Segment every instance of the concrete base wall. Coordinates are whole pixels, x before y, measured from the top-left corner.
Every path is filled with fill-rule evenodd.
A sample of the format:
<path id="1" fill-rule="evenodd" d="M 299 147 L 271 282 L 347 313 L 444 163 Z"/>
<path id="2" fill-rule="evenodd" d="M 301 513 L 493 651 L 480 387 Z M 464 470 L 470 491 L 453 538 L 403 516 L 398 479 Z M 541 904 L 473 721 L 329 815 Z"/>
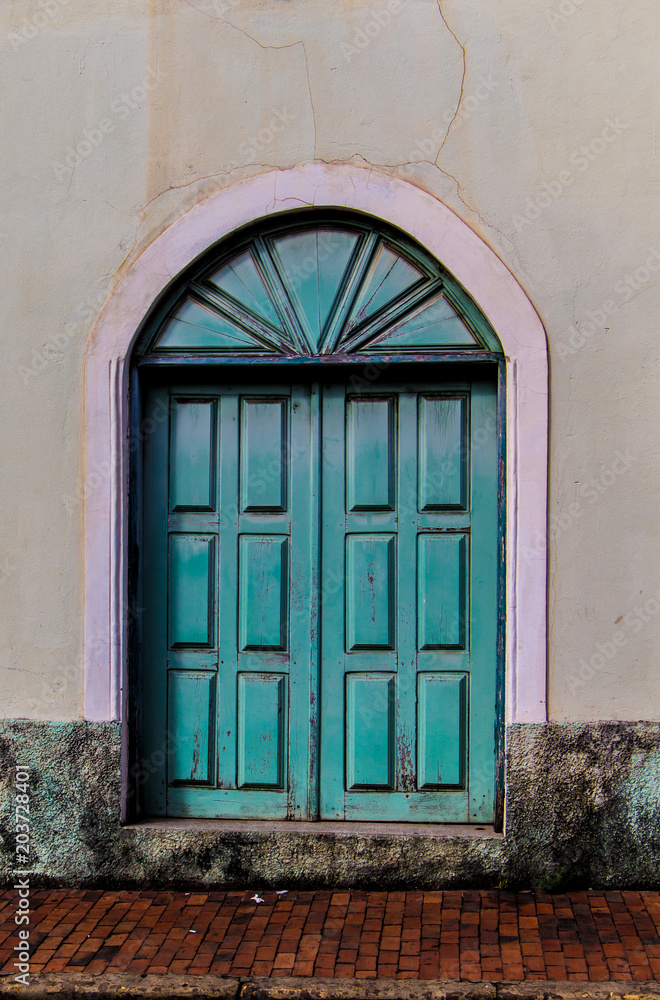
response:
<path id="1" fill-rule="evenodd" d="M 120 826 L 120 726 L 116 723 L 52 723 L 19 720 L 0 723 L 0 867 L 8 879 L 21 867 L 14 858 L 15 765 L 30 767 L 31 884 L 45 886 L 295 888 L 347 887 L 388 889 L 469 887 L 532 888 L 660 888 L 660 725 L 624 722 L 514 725 L 507 730 L 506 825 L 504 837 L 484 828 L 446 828 L 429 836 L 424 827 L 350 826 L 310 825 L 310 833 L 300 824 L 221 824 L 179 821 Z"/>

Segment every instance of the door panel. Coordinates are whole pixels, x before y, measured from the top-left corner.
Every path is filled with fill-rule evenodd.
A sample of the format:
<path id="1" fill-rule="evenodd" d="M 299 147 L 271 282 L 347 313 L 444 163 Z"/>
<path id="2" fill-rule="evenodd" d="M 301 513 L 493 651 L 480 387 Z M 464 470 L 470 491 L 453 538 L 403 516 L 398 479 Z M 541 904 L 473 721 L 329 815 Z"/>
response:
<path id="1" fill-rule="evenodd" d="M 168 724 L 177 737 L 171 748 L 169 767 L 169 779 L 172 783 L 209 784 L 213 783 L 214 761 L 215 674 L 207 672 L 170 670 L 168 674 Z"/>
<path id="2" fill-rule="evenodd" d="M 419 672 L 418 677 L 417 706 L 418 710 L 418 789 L 437 789 L 446 787 L 465 788 L 467 733 L 468 675 L 457 673 L 441 673 Z"/>
<path id="3" fill-rule="evenodd" d="M 346 535 L 346 648 L 348 652 L 363 650 L 395 650 L 396 637 L 396 536 L 392 534 L 360 534 Z"/>
<path id="4" fill-rule="evenodd" d="M 396 444 L 395 429 L 396 414 L 394 397 L 370 399 L 350 398 L 347 403 L 346 421 L 347 433 L 347 466 L 346 470 L 347 508 L 350 512 L 365 511 L 394 510 Z"/>
<path id="5" fill-rule="evenodd" d="M 347 756 L 346 766 L 347 774 L 346 785 L 348 790 L 363 789 L 392 789 L 394 778 L 394 740 L 395 736 L 394 697 L 395 675 L 378 672 L 346 674 Z"/>
<path id="6" fill-rule="evenodd" d="M 216 405 L 214 401 L 188 401 L 182 399 L 173 402 L 171 418 L 170 473 L 170 510 L 175 511 L 214 511 Z"/>
<path id="7" fill-rule="evenodd" d="M 492 822 L 495 773 L 498 528 L 496 390 L 488 380 L 467 385 L 382 385 L 356 393 L 343 384 L 152 389 L 145 407 L 170 410 L 144 444 L 142 753 L 154 772 L 144 792 L 144 812 L 154 815 L 438 822 Z"/>
<path id="8" fill-rule="evenodd" d="M 438 533 L 420 532 L 417 538 L 417 598 L 418 650 L 464 649 L 466 642 L 467 598 L 468 594 L 468 559 L 469 535 L 465 532 Z"/>
<path id="9" fill-rule="evenodd" d="M 286 446 L 287 426 L 287 407 L 284 400 L 265 400 L 257 398 L 241 399 L 241 434 L 240 449 L 241 469 L 240 484 L 242 513 L 257 512 L 278 513 L 287 511 L 287 450 Z"/>
<path id="10" fill-rule="evenodd" d="M 266 651 L 271 650 L 286 651 L 288 646 L 288 535 L 244 535 L 239 537 L 239 651 L 245 652 L 252 650 Z"/>
<path id="11" fill-rule="evenodd" d="M 249 672 L 238 675 L 238 787 L 284 789 L 286 761 L 285 723 L 287 714 L 286 675 L 282 674 Z"/>
<path id="12" fill-rule="evenodd" d="M 420 393 L 418 400 L 418 506 L 419 512 L 467 509 L 467 474 L 469 462 L 469 443 L 467 439 L 467 422 L 468 400 L 467 396 L 445 397 Z"/>
<path id="13" fill-rule="evenodd" d="M 169 578 L 168 623 L 170 648 L 213 646 L 212 607 L 214 603 L 213 553 L 216 539 L 212 536 L 176 532 L 169 535 Z"/>

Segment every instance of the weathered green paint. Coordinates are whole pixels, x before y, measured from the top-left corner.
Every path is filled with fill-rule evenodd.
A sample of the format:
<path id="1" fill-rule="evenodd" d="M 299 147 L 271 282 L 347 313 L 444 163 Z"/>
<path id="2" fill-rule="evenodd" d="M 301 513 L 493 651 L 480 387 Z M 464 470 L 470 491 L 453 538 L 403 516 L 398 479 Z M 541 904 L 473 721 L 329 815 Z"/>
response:
<path id="1" fill-rule="evenodd" d="M 507 824 L 505 836 L 450 827 L 442 837 L 420 824 L 411 836 L 384 824 L 357 831 L 346 828 L 307 832 L 291 825 L 199 824 L 187 829 L 170 820 L 163 826 L 120 826 L 121 739 L 119 723 L 48 723 L 18 720 L 0 722 L 0 869 L 9 885 L 16 871 L 12 820 L 14 804 L 13 770 L 18 762 L 30 769 L 30 815 L 32 831 L 31 886 L 170 888 L 250 887 L 407 889 L 467 887 L 535 888 L 660 889 L 660 729 L 654 722 L 515 725 L 507 730 Z M 140 759 L 132 770 L 139 785 L 161 759 L 157 755 Z"/>
<path id="2" fill-rule="evenodd" d="M 286 676 L 282 674 L 249 672 L 238 675 L 238 773 L 237 784 L 239 788 L 262 788 L 267 787 L 284 790 L 286 771 L 286 739 L 287 701 Z"/>
<path id="3" fill-rule="evenodd" d="M 164 419 L 146 443 L 146 469 L 153 470 L 152 449 L 169 466 L 170 474 L 145 475 L 144 519 L 163 518 L 168 528 L 147 527 L 144 547 L 146 627 L 141 697 L 145 746 L 171 743 L 165 795 L 161 770 L 143 792 L 146 815 L 422 821 L 491 822 L 494 806 L 497 654 L 497 452 L 494 386 L 488 382 L 376 386 L 354 393 L 340 376 L 326 385 L 170 387 L 171 429 Z M 464 676 L 460 713 L 431 698 L 426 702 L 423 743 L 418 728 L 418 694 L 424 675 L 440 672 Z M 168 545 L 169 598 L 150 567 L 161 568 L 161 546 Z M 320 683 L 321 717 L 310 717 L 312 687 Z M 179 469 L 195 472 L 190 490 L 178 481 Z M 419 777 L 420 762 L 437 773 L 435 781 Z M 440 746 L 443 771 L 462 777 L 437 780 Z M 318 794 L 313 754 L 320 744 Z M 315 523 L 324 521 L 320 549 Z M 169 486 L 167 500 L 155 494 Z M 314 624 L 318 606 L 322 629 Z"/>
<path id="4" fill-rule="evenodd" d="M 427 532 L 417 536 L 417 568 L 418 646 L 420 650 L 461 649 L 466 648 L 466 629 L 469 557 L 469 536 L 468 532 L 434 533 Z"/>
<path id="5" fill-rule="evenodd" d="M 169 730 L 173 735 L 169 742 L 169 754 L 168 775 L 171 783 L 208 784 L 214 782 L 215 694 L 215 673 L 189 670 L 169 670 L 168 675 L 168 720 Z"/>
<path id="6" fill-rule="evenodd" d="M 265 320 L 276 327 L 279 327 L 279 319 L 268 294 L 266 286 L 260 274 L 252 252 L 246 250 L 209 277 L 208 282 L 224 293 L 237 304 L 250 311 L 257 317 Z"/>
<path id="7" fill-rule="evenodd" d="M 395 719 L 396 675 L 372 671 L 367 673 L 352 672 L 346 676 L 346 789 L 351 792 L 360 789 L 377 789 L 390 792 L 395 786 L 395 766 L 396 724 Z"/>
<path id="8" fill-rule="evenodd" d="M 464 787 L 466 778 L 468 682 L 468 675 L 459 673 L 436 673 L 426 672 L 418 675 L 417 707 L 418 784 L 421 789 L 451 786 L 458 788 Z"/>
<path id="9" fill-rule="evenodd" d="M 485 380 L 470 385 L 381 385 L 354 393 L 339 384 L 325 386 L 323 421 L 323 484 L 347 483 L 347 504 L 340 490 L 323 487 L 323 630 L 320 810 L 321 818 L 382 821 L 491 822 L 494 808 L 496 719 L 498 543 L 496 405 L 495 389 Z M 419 677 L 440 672 L 459 673 L 465 677 L 465 710 L 459 713 L 441 710 L 439 717 L 425 722 L 425 735 L 442 729 L 443 768 L 466 774 L 462 782 L 420 780 L 418 761 L 428 761 L 432 743 L 421 745 L 418 724 Z M 368 696 L 363 678 L 365 671 L 379 672 Z M 393 741 L 385 756 L 382 746 L 386 732 Z M 392 778 L 383 779 L 392 759 Z M 360 726 L 370 737 L 356 736 Z M 375 775 L 371 788 L 364 775 Z M 345 712 L 351 725 L 345 733 Z M 446 758 L 453 747 L 453 763 Z"/>
<path id="10" fill-rule="evenodd" d="M 286 651 L 288 640 L 289 612 L 289 596 L 288 572 L 289 556 L 288 535 L 241 535 L 239 542 L 239 571 L 240 579 L 238 597 L 239 631 L 239 648 L 240 652 L 257 651 Z"/>
<path id="11" fill-rule="evenodd" d="M 211 536 L 176 532 L 169 535 L 169 566 L 168 627 L 170 648 L 189 646 L 203 647 L 213 644 L 213 630 L 212 609 L 213 593 L 212 588 L 215 539 Z"/>
<path id="12" fill-rule="evenodd" d="M 160 745 L 169 745 L 169 777 L 161 767 L 141 793 L 146 815 L 257 816 L 270 819 L 309 816 L 311 642 L 310 591 L 316 553 L 310 553 L 310 389 L 273 387 L 260 391 L 236 387 L 188 389 L 173 386 L 168 399 L 174 431 L 162 420 L 145 446 L 144 633 L 141 690 L 143 744 L 150 754 Z M 189 494 L 182 514 L 176 470 L 185 466 L 176 449 L 206 456 L 205 474 L 197 464 L 195 475 L 206 484 L 195 507 Z M 169 596 L 166 602 L 162 573 L 164 544 L 169 552 Z M 161 400 L 162 389 L 153 389 L 146 406 Z M 196 412 L 204 415 L 203 431 L 188 415 Z M 290 455 L 306 456 L 293 464 Z M 162 469 L 174 469 L 167 480 Z"/>
<path id="13" fill-rule="evenodd" d="M 502 352 L 485 319 L 441 265 L 401 233 L 359 215 L 329 211 L 294 214 L 254 227 L 192 266 L 157 310 L 138 350 L 154 371 L 171 362 L 193 364 L 189 385 L 151 382 L 144 406 L 169 402 L 169 426 L 161 421 L 146 442 L 141 514 L 146 524 L 141 552 L 142 599 L 145 610 L 140 681 L 143 745 L 147 750 L 177 740 L 173 719 L 193 727 L 144 791 L 141 808 L 148 815 L 486 822 L 493 818 L 501 629 L 497 623 L 499 541 L 496 394 L 487 378 L 451 380 L 447 370 L 424 383 L 391 369 L 388 385 L 378 375 L 392 350 L 413 364 L 459 356 L 495 360 Z M 423 746 L 418 738 L 418 693 L 423 675 L 460 674 L 460 711 L 427 698 Z M 316 361 L 317 371 L 277 386 L 259 383 L 258 361 Z M 379 359 L 367 378 L 322 374 L 321 362 Z M 251 361 L 249 381 L 224 385 L 212 361 Z M 441 751 L 443 771 L 461 780 L 420 780 L 419 768 L 438 772 Z M 187 715 L 180 703 L 193 687 L 196 693 Z M 436 738 L 433 705 L 447 730 Z M 181 778 L 166 774 L 181 758 Z M 185 683 L 186 671 L 197 671 L 195 685 Z M 207 716 L 209 730 L 203 741 L 198 730 Z M 198 381 L 203 359 L 206 385 Z"/>
<path id="14" fill-rule="evenodd" d="M 272 250 L 277 269 L 290 300 L 293 304 L 307 343 L 313 354 L 321 349 L 323 334 L 342 286 L 344 275 L 360 237 L 358 233 L 335 230 L 315 229 L 273 238 L 267 242 Z"/>
<path id="15" fill-rule="evenodd" d="M 164 362 L 172 354 L 253 358 L 287 356 L 321 357 L 369 352 L 414 356 L 419 353 L 448 355 L 456 351 L 502 355 L 500 345 L 484 317 L 441 265 L 401 233 L 359 215 L 329 211 L 291 215 L 270 224 L 264 223 L 192 267 L 173 299 L 156 310 L 154 319 L 138 350 Z"/>
<path id="16" fill-rule="evenodd" d="M 172 511 L 199 510 L 214 511 L 215 461 L 215 430 L 216 424 L 215 405 L 213 401 L 192 401 L 180 400 L 173 404 L 171 416 L 170 477 L 170 503 Z"/>

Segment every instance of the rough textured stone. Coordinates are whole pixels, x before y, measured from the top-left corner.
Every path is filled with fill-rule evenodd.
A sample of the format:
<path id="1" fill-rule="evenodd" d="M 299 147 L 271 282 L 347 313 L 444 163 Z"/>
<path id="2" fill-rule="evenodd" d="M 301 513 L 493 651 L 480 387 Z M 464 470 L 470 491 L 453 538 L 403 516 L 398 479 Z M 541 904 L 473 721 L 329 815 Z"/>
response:
<path id="1" fill-rule="evenodd" d="M 494 985 L 488 982 L 460 982 L 454 981 L 406 980 L 402 981 L 382 979 L 369 980 L 341 979 L 284 978 L 273 979 L 255 979 L 243 984 L 239 1000 L 376 1000 L 464 1000 L 496 1000 L 496 991 Z"/>
<path id="2" fill-rule="evenodd" d="M 285 978 L 250 980 L 204 976 L 106 974 L 97 976 L 81 973 L 35 975 L 27 987 L 5 977 L 0 978 L 0 995 L 27 997 L 32 1000 L 57 996 L 82 1000 L 86 997 L 123 998 L 166 997 L 170 1000 L 186 1000 L 191 997 L 201 996 L 218 1000 L 584 1000 L 659 1000 L 660 983 L 602 982 L 564 982 L 532 981 L 516 983 L 497 982 L 417 981 L 333 979 Z"/>
<path id="3" fill-rule="evenodd" d="M 561 1000 L 608 1000 L 618 998 L 625 1000 L 654 1000 L 660 996 L 660 982 L 623 982 L 607 981 L 603 982 L 581 981 L 570 982 L 564 981 L 526 981 L 512 983 L 500 982 L 495 984 L 497 1000 Z"/>
<path id="4" fill-rule="evenodd" d="M 515 725 L 507 733 L 508 754 L 507 841 L 516 848 L 506 852 L 506 884 L 519 885 L 529 881 L 536 887 L 552 890 L 568 887 L 657 887 L 660 883 L 660 725 L 652 723 L 588 723 Z"/>
<path id="5" fill-rule="evenodd" d="M 506 836 L 407 836 L 398 830 L 360 834 L 292 831 L 201 827 L 120 825 L 120 731 L 118 723 L 52 723 L 16 721 L 0 723 L 0 811 L 2 815 L 0 862 L 8 876 L 15 870 L 13 827 L 13 769 L 17 760 L 31 769 L 32 885 L 116 887 L 274 887 L 303 888 L 336 887 L 372 888 L 527 887 L 553 889 L 592 887 L 660 888 L 660 727 L 648 723 L 536 724 L 512 726 L 508 729 Z"/>
<path id="6" fill-rule="evenodd" d="M 192 997 L 203 997 L 212 1000 L 235 1000 L 239 995 L 241 988 L 241 980 L 207 976 L 149 975 L 145 976 L 122 973 L 109 973 L 97 976 L 84 973 L 54 973 L 31 976 L 31 981 L 27 987 L 5 977 L 0 980 L 0 995 L 27 997 L 31 1000 L 38 1000 L 55 996 L 82 1000 L 86 997 L 103 997 L 107 1000 L 117 997 L 129 1000 L 133 998 L 166 997 L 170 1000 L 187 1000 Z"/>

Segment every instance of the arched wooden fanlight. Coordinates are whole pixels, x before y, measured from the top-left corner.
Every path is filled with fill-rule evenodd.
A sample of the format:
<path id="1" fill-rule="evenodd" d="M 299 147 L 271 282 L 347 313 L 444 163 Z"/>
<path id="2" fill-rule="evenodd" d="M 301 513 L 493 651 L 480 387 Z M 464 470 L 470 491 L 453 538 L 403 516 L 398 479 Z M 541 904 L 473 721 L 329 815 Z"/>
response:
<path id="1" fill-rule="evenodd" d="M 424 250 L 404 236 L 368 218 L 327 213 L 310 213 L 276 222 L 204 257 L 187 276 L 151 331 L 146 352 L 154 356 L 189 354 L 249 356 L 342 356 L 368 353 L 421 354 L 476 352 L 502 353 L 491 327 L 457 282 Z"/>

